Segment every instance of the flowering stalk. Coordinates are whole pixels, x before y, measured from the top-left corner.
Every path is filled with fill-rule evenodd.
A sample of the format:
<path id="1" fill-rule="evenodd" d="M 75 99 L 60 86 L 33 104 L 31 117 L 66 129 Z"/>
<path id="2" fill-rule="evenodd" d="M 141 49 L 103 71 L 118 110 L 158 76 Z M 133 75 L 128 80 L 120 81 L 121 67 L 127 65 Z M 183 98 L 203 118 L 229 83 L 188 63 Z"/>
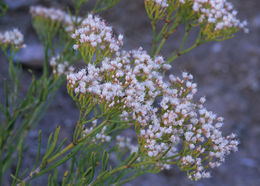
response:
<path id="1" fill-rule="evenodd" d="M 159 54 L 168 37 L 174 33 L 180 24 L 185 24 L 185 28 L 184 37 L 180 47 L 177 51 L 174 51 L 168 59 L 168 63 L 170 63 L 176 59 L 181 55 L 186 53 L 195 48 L 201 44 L 210 41 L 220 41 L 231 38 L 235 32 L 236 32 L 240 29 L 244 29 L 244 32 L 248 33 L 247 23 L 246 21 L 240 22 L 236 17 L 237 11 L 233 9 L 232 4 L 226 1 L 219 0 L 215 1 L 193 0 L 170 0 L 166 1 L 158 0 L 145 0 L 145 7 L 149 18 L 151 22 L 153 33 L 153 43 L 151 53 L 152 56 L 155 56 Z M 193 27 L 200 27 L 200 35 L 196 42 L 190 47 L 184 50 L 183 49 L 184 44 L 190 32 Z M 158 35 L 156 31 L 157 27 L 156 26 L 159 21 L 163 21 L 164 25 Z"/>
<path id="2" fill-rule="evenodd" d="M 104 11 L 105 11 L 110 8 L 117 4 L 119 1 L 120 0 L 96 0 L 96 1 L 93 11 L 94 13 L 98 13 Z"/>
<path id="3" fill-rule="evenodd" d="M 24 48 L 23 40 L 23 36 L 17 29 L 13 29 L 15 30 L 5 32 L 0 34 L 1 39 L 0 44 L 4 52 L 7 56 L 9 60 L 9 66 L 10 86 L 5 80 L 5 104 L 0 104 L 1 111 L 3 114 L 3 120 L 1 123 L 1 137 L 0 139 L 1 143 L 0 147 L 1 153 L 1 161 L 4 160 L 1 167 L 1 177 L 9 168 L 13 160 L 13 156 L 16 154 L 16 150 L 21 149 L 21 142 L 31 128 L 38 122 L 41 117 L 41 112 L 43 112 L 49 104 L 46 102 L 48 97 L 46 93 L 54 92 L 56 88 L 50 86 L 58 85 L 60 81 L 54 81 L 51 85 L 49 80 L 48 83 L 45 87 L 42 87 L 43 78 L 37 81 L 34 77 L 28 91 L 27 95 L 21 100 L 18 93 L 20 89 L 20 82 L 22 71 L 21 65 L 18 64 L 14 65 L 14 55 L 22 48 Z M 18 121 L 20 121 L 20 125 L 16 126 Z M 15 174 L 16 175 L 19 168 L 19 165 Z"/>
<path id="4" fill-rule="evenodd" d="M 40 79 L 36 80 L 34 76 L 31 84 L 26 95 L 22 101 L 18 96 L 20 84 L 20 78 L 22 74 L 22 69 L 16 58 L 17 65 L 14 65 L 14 58 L 16 53 L 21 49 L 25 47 L 23 43 L 23 36 L 17 28 L 0 34 L 0 45 L 3 51 L 8 58 L 9 62 L 10 87 L 5 80 L 5 103 L 0 105 L 1 112 L 3 116 L 0 121 L 1 125 L 1 133 L 0 142 L 1 158 L 0 162 L 2 166 L 0 168 L 0 184 L 2 180 L 2 175 L 6 173 L 12 164 L 17 151 L 22 151 L 23 149 L 21 142 L 32 128 L 37 124 L 52 101 L 56 91 L 64 80 L 64 71 L 61 65 L 57 65 L 58 76 L 49 76 L 48 71 L 49 55 L 54 53 L 53 43 L 52 42 L 54 37 L 57 33 L 68 32 L 66 35 L 74 29 L 74 22 L 67 18 L 71 16 L 69 16 L 63 12 L 52 9 L 48 9 L 41 7 L 32 7 L 31 12 L 33 16 L 33 24 L 40 38 L 44 45 L 45 62 L 44 65 L 44 74 Z M 71 37 L 66 37 L 63 33 L 63 38 L 68 39 L 64 48 L 65 53 L 65 58 L 73 60 L 72 56 L 73 52 L 72 47 L 70 47 Z M 16 172 L 13 176 L 13 185 L 18 181 L 19 171 L 20 167 L 18 164 Z M 18 128 L 17 122 L 21 123 Z M 61 21 L 60 16 L 62 16 L 63 23 Z M 20 154 L 19 157 L 21 159 Z"/>

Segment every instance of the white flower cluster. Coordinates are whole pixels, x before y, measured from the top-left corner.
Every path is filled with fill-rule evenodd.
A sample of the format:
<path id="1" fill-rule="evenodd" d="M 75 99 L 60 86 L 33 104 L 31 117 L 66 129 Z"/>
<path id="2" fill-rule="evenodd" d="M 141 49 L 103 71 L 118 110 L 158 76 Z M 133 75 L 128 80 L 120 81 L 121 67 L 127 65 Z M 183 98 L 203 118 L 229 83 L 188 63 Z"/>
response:
<path id="1" fill-rule="evenodd" d="M 46 19 L 50 19 L 51 21 L 56 22 L 62 25 L 63 25 L 64 28 L 66 32 L 70 33 L 74 31 L 75 29 L 74 23 L 77 22 L 75 21 L 80 22 L 82 18 L 80 17 L 79 16 L 77 21 L 75 15 L 74 17 L 61 10 L 53 8 L 48 8 L 41 6 L 33 6 L 31 7 L 30 8 L 30 13 L 31 13 L 33 17 L 41 17 Z"/>
<path id="2" fill-rule="evenodd" d="M 108 47 L 116 54 L 111 57 L 105 57 L 98 65 L 88 64 L 86 68 L 76 73 L 67 74 L 68 88 L 73 91 L 78 98 L 88 97 L 87 101 L 103 104 L 109 109 L 115 109 L 121 112 L 121 116 L 122 120 L 131 121 L 135 120 L 141 126 L 139 142 L 145 153 L 147 158 L 153 158 L 165 159 L 161 162 L 159 161 L 156 165 L 162 169 L 166 169 L 170 168 L 170 161 L 175 161 L 181 169 L 186 170 L 190 179 L 197 180 L 210 177 L 209 168 L 213 168 L 219 166 L 224 160 L 225 156 L 236 150 L 239 143 L 235 138 L 234 134 L 224 137 L 220 130 L 223 124 L 223 117 L 218 117 L 213 113 L 207 110 L 203 105 L 206 100 L 203 96 L 197 103 L 193 101 L 197 90 L 197 84 L 192 82 L 193 76 L 183 71 L 181 78 L 170 75 L 167 82 L 163 75 L 165 70 L 169 70 L 171 66 L 165 63 L 163 57 L 157 56 L 153 59 L 148 53 L 141 48 L 137 50 L 128 51 L 121 51 L 119 46 L 122 45 L 122 36 L 116 40 L 112 34 L 112 28 L 107 26 L 103 20 L 90 14 L 82 23 L 82 27 L 76 30 L 72 36 L 78 44 L 73 47 L 78 48 L 85 45 L 101 50 Z M 122 147 L 128 146 L 135 151 L 139 148 L 131 145 L 129 140 L 118 137 L 118 144 Z M 106 139 L 104 132 L 98 136 L 98 139 Z M 86 133 L 92 130 L 87 128 Z"/>
<path id="3" fill-rule="evenodd" d="M 193 103 L 193 96 L 197 90 L 197 85 L 191 82 L 193 76 L 184 72 L 182 75 L 182 79 L 171 75 L 170 80 L 171 85 L 167 84 L 163 85 L 161 90 L 163 94 L 160 104 L 161 108 L 160 112 L 156 113 L 157 118 L 149 125 L 147 129 L 141 130 L 141 134 L 145 140 L 146 145 L 144 146 L 148 149 L 148 156 L 159 157 L 167 151 L 166 157 L 176 157 L 177 161 L 179 155 L 183 152 L 186 152 L 187 156 L 180 159 L 182 167 L 185 169 L 190 168 L 189 173 L 195 171 L 188 176 L 191 179 L 197 180 L 210 177 L 210 174 L 207 170 L 208 165 L 212 168 L 218 166 L 223 162 L 226 155 L 230 154 L 231 151 L 236 151 L 239 142 L 235 139 L 234 133 L 226 137 L 222 136 L 220 129 L 223 124 L 223 118 L 217 116 L 211 112 L 206 110 L 202 103 L 206 102 L 204 97 L 200 98 L 199 103 Z M 183 144 L 183 148 L 178 148 L 180 144 Z"/>
<path id="4" fill-rule="evenodd" d="M 199 20 L 199 22 L 207 21 L 209 23 L 215 24 L 215 30 L 221 30 L 227 28 L 239 28 L 244 30 L 244 32 L 248 33 L 249 31 L 247 27 L 247 22 L 245 21 L 241 22 L 236 16 L 238 12 L 234 9 L 232 3 L 231 3 L 226 0 L 180 0 L 180 4 L 181 2 L 183 4 L 192 2 L 193 4 L 193 10 L 201 14 Z"/>
<path id="5" fill-rule="evenodd" d="M 119 34 L 118 38 L 113 37 L 112 27 L 106 25 L 105 21 L 101 19 L 97 16 L 93 16 L 92 14 L 89 14 L 88 17 L 83 20 L 81 25 L 80 28 L 76 29 L 74 33 L 72 34 L 72 38 L 76 40 L 76 43 L 73 48 L 77 49 L 82 46 L 89 46 L 96 49 L 98 48 L 102 50 L 108 49 L 112 52 L 115 52 L 119 50 L 123 43 L 123 36 Z"/>
<path id="6" fill-rule="evenodd" d="M 52 19 L 50 20 L 55 21 L 62 22 L 64 18 L 64 12 L 58 9 L 54 8 L 48 8 L 41 6 L 31 6 L 30 8 L 30 12 L 32 15 L 33 16 L 38 16 L 43 17 L 47 19 Z"/>
<path id="7" fill-rule="evenodd" d="M 92 143 L 99 144 L 99 142 L 103 143 L 112 141 L 111 140 L 111 137 L 105 134 L 107 128 L 106 126 L 102 128 L 101 132 L 97 133 L 95 137 L 93 138 L 92 139 Z M 83 132 L 83 136 L 84 136 L 91 132 L 97 125 L 97 120 L 95 120 L 92 122 L 92 126 L 89 128 L 85 128 Z"/>
<path id="8" fill-rule="evenodd" d="M 105 100 L 111 108 L 116 104 L 122 103 L 125 108 L 130 108 L 134 109 L 136 113 L 142 112 L 144 116 L 150 112 L 150 106 L 155 98 L 160 93 L 155 88 L 154 82 L 156 77 L 159 77 L 159 72 L 157 72 L 163 65 L 163 57 L 157 57 L 154 61 L 144 50 L 141 49 L 128 52 L 117 53 L 113 59 L 107 58 L 104 59 L 100 67 L 96 67 L 92 64 L 88 64 L 87 68 L 82 70 L 77 73 L 68 74 L 67 78 L 69 85 L 74 89 L 75 93 L 88 94 L 94 95 L 101 101 Z M 147 98 L 145 91 L 151 89 L 148 91 L 150 99 L 145 106 L 146 108 L 142 108 L 142 104 Z M 146 81 L 140 81 L 137 79 L 147 76 Z M 108 83 L 107 79 L 108 77 L 112 79 Z M 157 81 L 162 81 L 162 76 L 161 78 Z M 137 116 L 133 117 L 136 119 Z"/>
<path id="9" fill-rule="evenodd" d="M 50 66 L 51 66 L 53 70 L 53 74 L 56 75 L 60 76 L 63 75 L 68 75 L 70 73 L 74 72 L 74 67 L 69 64 L 69 62 L 61 60 L 60 56 L 55 56 L 57 57 L 52 57 L 50 60 Z"/>
<path id="10" fill-rule="evenodd" d="M 15 29 L 8 31 L 3 32 L 5 33 L 0 33 L 0 45 L 4 47 L 10 46 L 16 48 L 14 49 L 19 49 L 27 47 L 25 46 L 27 45 L 23 44 L 24 40 L 24 36 L 23 35 L 19 30 L 15 28 Z"/>
<path id="11" fill-rule="evenodd" d="M 95 100 L 101 102 L 105 101 L 108 107 L 120 107 L 122 110 L 122 119 L 133 119 L 140 123 L 143 129 L 139 132 L 148 156 L 153 157 L 158 157 L 163 156 L 168 158 L 175 157 L 174 160 L 182 162 L 181 166 L 189 167 L 191 171 L 196 171 L 188 177 L 196 180 L 210 176 L 206 170 L 208 166 L 213 167 L 219 166 L 224 160 L 225 155 L 237 150 L 238 142 L 233 134 L 223 138 L 220 128 L 223 124 L 223 118 L 218 117 L 203 106 L 205 99 L 203 96 L 198 103 L 193 103 L 193 97 L 197 90 L 197 84 L 192 82 L 193 76 L 185 72 L 182 74 L 182 78 L 176 77 L 172 75 L 169 78 L 169 82 L 165 82 L 163 77 L 159 70 L 165 68 L 169 68 L 166 64 L 165 66 L 163 57 L 157 57 L 153 60 L 144 50 L 140 49 L 127 52 L 118 53 L 114 58 L 105 58 L 100 67 L 89 64 L 87 68 L 77 73 L 68 74 L 67 78 L 69 86 L 74 90 L 76 94 L 82 94 L 90 96 Z M 180 159 L 183 151 L 189 154 L 192 160 Z M 163 162 L 162 166 L 167 167 Z M 182 148 L 179 147 L 182 143 Z"/>

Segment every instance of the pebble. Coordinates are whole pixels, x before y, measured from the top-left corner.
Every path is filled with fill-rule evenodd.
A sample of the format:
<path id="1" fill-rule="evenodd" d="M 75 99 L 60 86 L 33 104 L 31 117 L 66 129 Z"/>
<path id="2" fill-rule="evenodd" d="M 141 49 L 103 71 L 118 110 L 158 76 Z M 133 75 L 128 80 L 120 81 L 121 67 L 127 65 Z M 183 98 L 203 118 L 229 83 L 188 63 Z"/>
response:
<path id="1" fill-rule="evenodd" d="M 43 48 L 41 44 L 37 43 L 33 43 L 29 44 L 25 44 L 27 45 L 26 48 L 23 49 L 18 52 L 17 57 L 21 63 L 32 67 L 39 68 L 43 66 L 43 58 L 44 60 Z"/>
<path id="2" fill-rule="evenodd" d="M 221 52 L 222 48 L 222 44 L 220 43 L 215 43 L 212 47 L 211 49 L 213 53 L 217 53 Z"/>
<path id="3" fill-rule="evenodd" d="M 4 2 L 8 5 L 9 9 L 15 10 L 16 9 L 27 6 L 38 3 L 40 1 L 38 0 L 4 0 Z"/>
<path id="4" fill-rule="evenodd" d="M 256 28 L 260 28 L 260 14 L 259 14 L 256 16 L 255 17 L 252 22 L 252 26 Z"/>
<path id="5" fill-rule="evenodd" d="M 255 168 L 257 166 L 257 162 L 253 159 L 249 158 L 241 158 L 241 164 L 247 167 L 251 168 Z"/>

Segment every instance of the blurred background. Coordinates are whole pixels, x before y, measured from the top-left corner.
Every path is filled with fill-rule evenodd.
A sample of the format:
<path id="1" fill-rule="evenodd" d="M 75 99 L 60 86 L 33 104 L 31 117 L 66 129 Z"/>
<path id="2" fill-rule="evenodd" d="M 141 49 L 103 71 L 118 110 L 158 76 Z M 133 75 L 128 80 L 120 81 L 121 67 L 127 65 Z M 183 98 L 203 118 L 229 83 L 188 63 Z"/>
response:
<path id="1" fill-rule="evenodd" d="M 202 45 L 195 49 L 191 52 L 179 58 L 173 62 L 172 69 L 173 73 L 179 74 L 183 71 L 187 71 L 193 74 L 198 85 L 198 97 L 205 95 L 207 99 L 206 106 L 219 115 L 225 117 L 225 125 L 222 133 L 227 134 L 231 132 L 238 134 L 240 140 L 239 151 L 230 155 L 222 166 L 212 171 L 212 178 L 196 182 L 192 182 L 187 179 L 185 173 L 181 173 L 177 168 L 155 175 L 145 175 L 125 185 L 156 186 L 172 185 L 183 186 L 189 185 L 194 186 L 256 186 L 260 185 L 260 0 L 254 0 L 247 1 L 239 0 L 228 0 L 233 3 L 235 7 L 239 12 L 239 16 L 242 20 L 247 19 L 249 23 L 250 33 L 246 34 L 240 32 L 236 34 L 234 38 L 221 42 L 213 42 Z M 21 50 L 18 56 L 25 69 L 33 68 L 35 73 L 39 75 L 42 66 L 43 56 L 43 50 L 36 36 L 31 24 L 31 19 L 28 8 L 32 5 L 42 5 L 58 7 L 66 11 L 66 6 L 71 4 L 69 0 L 3 0 L 8 4 L 9 8 L 7 15 L 0 19 L 0 31 L 15 27 L 19 28 L 25 36 L 26 49 Z M 100 15 L 114 28 L 115 33 L 121 33 L 125 36 L 124 41 L 124 49 L 136 49 L 140 46 L 147 50 L 151 49 L 152 33 L 150 25 L 144 9 L 143 0 L 120 0 L 119 4 Z M 27 140 L 28 148 L 26 148 L 23 163 L 24 168 L 29 167 L 34 160 L 36 152 L 38 131 L 41 129 L 44 135 L 43 139 L 53 132 L 58 125 L 62 125 L 61 137 L 71 138 L 73 128 L 78 117 L 78 111 L 70 98 L 66 92 L 66 87 L 64 84 L 61 89 L 57 94 L 53 103 L 44 118 L 34 130 L 29 135 Z M 171 39 L 162 51 L 162 55 L 167 55 L 176 48 L 181 41 L 183 29 L 181 27 Z M 3 96 L 3 78 L 8 76 L 8 63 L 1 51 L 0 54 L 0 96 Z M 22 91 L 26 92 L 29 83 L 31 79 L 31 74 L 24 70 Z M 43 178 L 34 184 L 37 185 L 46 185 L 46 181 Z M 84 7 L 87 10 L 91 7 Z"/>

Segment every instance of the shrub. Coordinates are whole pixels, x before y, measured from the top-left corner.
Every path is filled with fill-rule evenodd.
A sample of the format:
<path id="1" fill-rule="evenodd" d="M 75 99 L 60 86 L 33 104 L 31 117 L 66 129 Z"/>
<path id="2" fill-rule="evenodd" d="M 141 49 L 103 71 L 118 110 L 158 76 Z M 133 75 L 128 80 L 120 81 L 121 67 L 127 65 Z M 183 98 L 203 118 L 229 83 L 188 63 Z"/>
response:
<path id="1" fill-rule="evenodd" d="M 16 162 L 16 171 L 11 173 L 13 180 L 12 184 L 24 185 L 44 174 L 49 174 L 49 185 L 57 185 L 59 180 L 64 185 L 98 185 L 111 184 L 120 185 L 146 173 L 156 173 L 175 166 L 186 172 L 188 178 L 195 181 L 204 178 L 210 178 L 210 169 L 219 166 L 232 151 L 236 151 L 239 143 L 234 133 L 223 137 L 221 130 L 223 119 L 204 107 L 205 97 L 196 98 L 197 84 L 193 82 L 193 75 L 183 71 L 181 78 L 171 74 L 168 78 L 165 73 L 171 69 L 170 63 L 179 57 L 204 43 L 211 41 L 220 41 L 230 38 L 241 29 L 248 33 L 246 21 L 241 22 L 236 17 L 237 11 L 233 9 L 232 4 L 224 0 L 144 0 L 146 12 L 150 20 L 153 32 L 153 39 L 150 53 L 141 48 L 128 51 L 123 50 L 123 35 L 113 33 L 112 27 L 96 14 L 117 4 L 118 0 L 98 0 L 92 11 L 80 17 L 80 8 L 87 0 L 73 0 L 75 16 L 70 11 L 66 12 L 57 9 L 38 6 L 31 7 L 32 23 L 44 47 L 44 68 L 42 76 L 37 79 L 33 76 L 31 84 L 25 97 L 19 97 L 21 70 L 21 66 L 13 64 L 16 52 L 25 47 L 23 43 L 23 36 L 17 28 L 0 34 L 0 45 L 9 60 L 9 81 L 5 80 L 4 87 L 5 94 L 4 103 L 0 103 L 1 113 L 0 147 L 1 151 L 0 168 L 0 179 Z M 66 79 L 68 93 L 74 101 L 79 111 L 79 118 L 75 125 L 73 139 L 68 145 L 58 140 L 59 133 L 62 127 L 58 127 L 54 133 L 49 136 L 46 152 L 41 157 L 41 140 L 41 130 L 39 134 L 39 144 L 34 166 L 30 172 L 21 173 L 21 167 L 23 152 L 23 142 L 27 134 L 42 118 L 57 90 Z M 164 57 L 159 55 L 169 36 L 173 34 L 181 24 L 185 27 L 182 43 L 177 50 L 172 51 L 171 55 Z M 199 30 L 195 43 L 187 48 L 183 47 L 189 34 L 192 29 Z M 125 130 L 134 130 L 137 138 L 133 140 L 122 135 Z M 85 61 L 85 67 L 76 73 L 73 65 L 81 60 Z M 68 165 L 66 170 L 57 169 L 64 164 Z M 112 154 L 118 158 L 116 162 L 111 159 Z M 14 156 L 19 160 L 14 162 Z M 63 177 L 57 176 L 63 173 Z"/>

